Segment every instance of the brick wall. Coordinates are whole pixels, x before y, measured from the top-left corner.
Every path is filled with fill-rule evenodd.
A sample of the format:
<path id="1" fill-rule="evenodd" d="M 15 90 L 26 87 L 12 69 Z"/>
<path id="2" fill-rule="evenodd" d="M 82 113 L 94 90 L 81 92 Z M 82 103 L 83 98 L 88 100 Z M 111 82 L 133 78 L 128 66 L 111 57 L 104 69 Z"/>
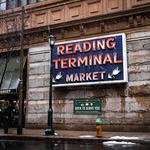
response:
<path id="1" fill-rule="evenodd" d="M 53 100 L 54 122 L 56 128 L 79 129 L 95 129 L 95 115 L 73 115 L 73 99 L 78 98 L 87 98 L 95 96 L 102 98 L 102 117 L 105 123 L 105 130 L 121 130 L 125 131 L 134 130 L 132 131 L 139 130 L 144 131 L 150 130 L 149 126 L 150 124 L 149 114 L 150 112 L 150 44 L 150 34 L 149 30 L 144 32 L 140 32 L 126 33 L 127 37 L 127 45 L 128 67 L 128 71 L 129 81 L 127 85 L 122 84 L 116 85 L 102 85 L 90 87 L 82 86 L 84 87 L 60 88 L 53 88 Z M 48 99 L 49 73 L 49 47 L 47 46 L 36 47 L 29 50 L 29 69 L 28 75 L 29 81 L 28 98 L 29 96 L 28 105 L 28 111 L 26 117 L 27 123 L 27 127 L 45 127 L 47 122 Z"/>
<path id="2" fill-rule="evenodd" d="M 29 101 L 28 99 L 27 118 L 27 123 L 36 124 L 46 124 L 47 120 L 48 101 L 49 81 L 49 48 L 48 46 L 44 47 L 40 46 L 42 47 L 32 48 L 31 49 L 30 48 L 28 58 L 29 56 L 29 61 L 28 70 L 29 68 L 28 77 L 29 86 L 28 89 L 28 95 Z"/>

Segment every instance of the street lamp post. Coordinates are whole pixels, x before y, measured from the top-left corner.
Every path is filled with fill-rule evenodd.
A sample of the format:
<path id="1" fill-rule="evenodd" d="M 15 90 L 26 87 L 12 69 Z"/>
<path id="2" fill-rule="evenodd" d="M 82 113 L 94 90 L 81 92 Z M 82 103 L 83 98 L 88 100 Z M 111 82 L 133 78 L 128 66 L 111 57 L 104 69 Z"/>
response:
<path id="1" fill-rule="evenodd" d="M 54 35 L 50 35 L 48 38 L 48 40 L 50 47 L 50 78 L 49 93 L 49 101 L 48 116 L 48 127 L 45 131 L 45 135 L 54 135 L 53 122 L 53 117 L 52 102 L 52 54 L 55 43 L 55 37 Z"/>
<path id="2" fill-rule="evenodd" d="M 20 54 L 20 75 L 19 90 L 19 116 L 18 121 L 17 134 L 22 134 L 23 122 L 23 110 L 24 112 L 23 108 L 24 104 L 23 99 L 23 66 L 24 50 L 24 23 L 25 11 L 24 7 L 22 7 L 21 22 L 21 28 L 20 35 L 21 33 L 20 43 L 21 47 Z"/>

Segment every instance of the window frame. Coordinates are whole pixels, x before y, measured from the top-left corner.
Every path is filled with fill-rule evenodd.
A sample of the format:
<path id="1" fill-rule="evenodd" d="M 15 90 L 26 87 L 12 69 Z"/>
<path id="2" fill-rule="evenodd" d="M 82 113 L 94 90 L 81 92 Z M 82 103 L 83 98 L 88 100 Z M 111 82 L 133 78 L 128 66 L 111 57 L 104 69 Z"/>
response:
<path id="1" fill-rule="evenodd" d="M 0 12 L 2 10 L 6 10 L 7 9 L 6 5 L 7 7 L 7 0 L 0 0 Z M 3 4 L 5 4 L 5 8 L 2 7 Z"/>

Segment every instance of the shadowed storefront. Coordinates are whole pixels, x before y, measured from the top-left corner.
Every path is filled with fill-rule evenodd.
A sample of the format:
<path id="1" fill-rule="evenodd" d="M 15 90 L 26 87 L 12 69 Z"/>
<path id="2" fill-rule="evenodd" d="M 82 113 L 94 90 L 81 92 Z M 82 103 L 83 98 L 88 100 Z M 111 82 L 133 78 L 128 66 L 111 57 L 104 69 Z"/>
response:
<path id="1" fill-rule="evenodd" d="M 19 105 L 19 93 L 20 71 L 19 66 L 20 68 L 20 58 L 18 54 L 18 52 L 14 53 L 2 53 L 0 56 L 0 115 L 1 125 L 0 123 L 1 128 L 4 128 L 4 132 L 6 133 L 8 132 L 8 128 L 17 128 L 18 126 Z M 24 77 L 24 83 L 26 79 L 26 56 L 24 59 L 24 72 L 25 70 Z M 24 86 L 24 99 L 26 96 L 26 86 Z M 25 126 L 25 111 L 22 119 L 24 123 L 23 123 Z M 21 107 L 25 107 L 24 105 Z M 25 99 L 24 100 L 25 102 Z"/>

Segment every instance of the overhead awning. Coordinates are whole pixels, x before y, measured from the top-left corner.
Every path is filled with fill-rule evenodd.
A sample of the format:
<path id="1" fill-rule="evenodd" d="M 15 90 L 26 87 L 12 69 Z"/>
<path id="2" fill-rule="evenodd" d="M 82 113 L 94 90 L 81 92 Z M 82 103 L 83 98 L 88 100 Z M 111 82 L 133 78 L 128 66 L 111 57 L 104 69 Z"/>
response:
<path id="1" fill-rule="evenodd" d="M 5 58 L 3 61 L 1 58 L 0 64 L 1 62 L 0 67 L 0 79 L 1 83 L 0 88 L 0 94 L 5 94 L 16 93 L 17 91 L 18 86 L 19 84 L 20 68 L 20 59 L 17 55 L 16 57 L 13 57 L 9 58 L 8 62 L 6 62 Z M 25 65 L 25 60 L 27 59 L 24 59 L 24 63 Z"/>

